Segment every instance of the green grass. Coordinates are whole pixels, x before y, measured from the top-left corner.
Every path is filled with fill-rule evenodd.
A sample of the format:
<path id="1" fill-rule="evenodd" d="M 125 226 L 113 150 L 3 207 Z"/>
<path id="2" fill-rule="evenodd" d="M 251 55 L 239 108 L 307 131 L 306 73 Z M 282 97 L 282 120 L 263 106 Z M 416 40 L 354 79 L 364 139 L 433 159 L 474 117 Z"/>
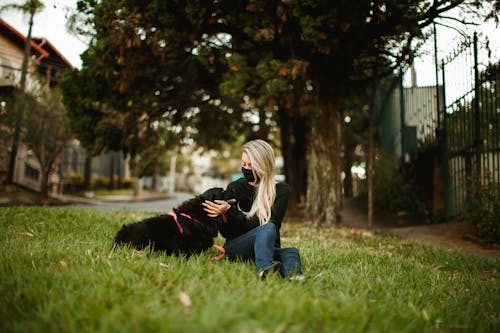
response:
<path id="1" fill-rule="evenodd" d="M 132 211 L 106 212 L 52 208 L 13 208 L 0 208 L 0 332 L 496 332 L 500 331 L 500 261 L 495 258 L 456 252 L 387 237 L 373 236 L 335 228 L 318 229 L 307 225 L 285 223 L 282 230 L 282 244 L 300 248 L 307 281 L 300 283 L 290 282 L 273 275 L 263 282 L 258 280 L 251 263 L 209 260 L 217 252 L 211 251 L 187 259 L 155 253 L 143 253 L 125 248 L 111 252 L 111 240 L 120 225 L 151 215 Z M 187 294 L 192 302 L 189 307 L 184 306 L 179 297 L 181 293 Z"/>

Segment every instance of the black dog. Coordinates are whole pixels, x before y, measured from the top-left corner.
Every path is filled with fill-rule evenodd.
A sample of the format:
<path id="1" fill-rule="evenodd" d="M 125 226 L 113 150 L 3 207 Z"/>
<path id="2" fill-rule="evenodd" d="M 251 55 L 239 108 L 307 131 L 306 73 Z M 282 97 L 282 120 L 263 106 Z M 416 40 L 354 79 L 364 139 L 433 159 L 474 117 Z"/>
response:
<path id="1" fill-rule="evenodd" d="M 214 240 L 218 233 L 217 218 L 208 217 L 206 213 L 203 209 L 202 203 L 206 200 L 212 201 L 225 199 L 223 188 L 211 188 L 200 195 L 186 201 L 169 213 L 153 217 L 137 222 L 123 226 L 117 233 L 114 239 L 115 245 L 130 245 L 137 249 L 143 249 L 149 246 L 156 251 L 164 251 L 168 254 L 176 253 L 189 254 L 198 253 L 213 246 Z"/>

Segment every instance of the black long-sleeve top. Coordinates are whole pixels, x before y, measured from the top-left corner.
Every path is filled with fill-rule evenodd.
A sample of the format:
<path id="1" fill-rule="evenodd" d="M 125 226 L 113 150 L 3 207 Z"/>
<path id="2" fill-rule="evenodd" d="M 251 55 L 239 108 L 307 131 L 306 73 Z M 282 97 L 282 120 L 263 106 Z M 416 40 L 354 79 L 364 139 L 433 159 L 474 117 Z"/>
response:
<path id="1" fill-rule="evenodd" d="M 255 215 L 249 218 L 243 213 L 250 211 L 256 192 L 256 187 L 249 184 L 243 177 L 228 185 L 226 192 L 237 200 L 226 213 L 227 219 L 227 223 L 219 219 L 219 230 L 222 236 L 227 239 L 231 239 L 239 236 L 260 225 L 258 217 Z M 280 247 L 280 232 L 281 224 L 286 212 L 289 196 L 289 186 L 284 183 L 276 183 L 276 197 L 271 209 L 271 217 L 269 222 L 275 224 L 277 231 L 277 238 L 275 244 L 276 247 Z"/>

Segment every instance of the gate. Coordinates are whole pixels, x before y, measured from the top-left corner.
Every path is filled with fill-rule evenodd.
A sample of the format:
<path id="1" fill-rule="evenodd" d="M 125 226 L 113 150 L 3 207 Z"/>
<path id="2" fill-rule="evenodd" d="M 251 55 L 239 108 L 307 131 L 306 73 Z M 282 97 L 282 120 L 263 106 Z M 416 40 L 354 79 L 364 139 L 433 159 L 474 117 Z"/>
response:
<path id="1" fill-rule="evenodd" d="M 499 184 L 493 187 L 498 196 L 500 190 L 500 66 L 498 61 L 487 64 L 481 64 L 478 55 L 478 39 L 475 33 L 472 40 L 467 40 L 454 51 L 442 59 L 439 68 L 439 76 L 443 89 L 438 99 L 444 103 L 439 107 L 438 132 L 443 154 L 445 219 L 463 216 L 470 204 L 472 199 L 482 185 Z"/>

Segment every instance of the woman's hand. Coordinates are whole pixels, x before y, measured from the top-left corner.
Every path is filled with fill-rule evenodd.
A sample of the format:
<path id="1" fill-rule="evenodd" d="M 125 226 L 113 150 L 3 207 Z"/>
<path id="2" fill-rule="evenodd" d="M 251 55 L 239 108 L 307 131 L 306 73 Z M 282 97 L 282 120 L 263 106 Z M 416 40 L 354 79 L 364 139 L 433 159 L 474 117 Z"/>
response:
<path id="1" fill-rule="evenodd" d="M 224 215 L 230 208 L 230 204 L 226 201 L 222 200 L 217 200 L 213 201 L 205 201 L 202 203 L 204 207 L 204 209 L 209 217 L 216 217 Z"/>

